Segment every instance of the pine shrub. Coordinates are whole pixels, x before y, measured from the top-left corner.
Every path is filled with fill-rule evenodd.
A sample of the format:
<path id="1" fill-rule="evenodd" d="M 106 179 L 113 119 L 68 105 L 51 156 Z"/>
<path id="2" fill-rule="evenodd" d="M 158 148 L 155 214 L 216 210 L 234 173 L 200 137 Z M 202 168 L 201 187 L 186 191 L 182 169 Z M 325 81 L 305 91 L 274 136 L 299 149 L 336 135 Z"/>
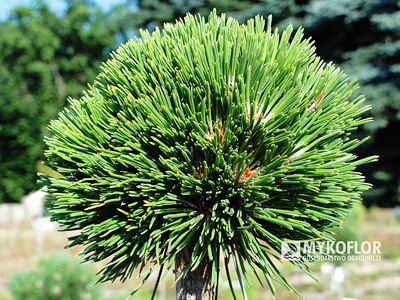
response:
<path id="1" fill-rule="evenodd" d="M 234 19 L 216 15 L 215 10 L 207 20 L 190 15 L 153 33 L 142 31 L 140 39 L 131 40 L 119 48 L 103 66 L 102 71 L 81 99 L 73 100 L 50 125 L 53 136 L 47 138 L 47 164 L 63 176 L 57 179 L 42 175 L 42 183 L 54 197 L 49 203 L 53 220 L 59 222 L 64 230 L 79 230 L 79 234 L 71 238 L 70 246 L 84 245 L 83 256 L 86 261 L 111 260 L 102 271 L 101 281 L 120 279 L 124 281 L 138 268 L 145 281 L 155 269 L 159 268 L 158 282 L 185 250 L 190 257 L 176 281 L 205 263 L 213 288 L 217 287 L 221 256 L 231 284 L 228 263 L 232 260 L 244 295 L 249 272 L 261 270 L 271 290 L 275 294 L 274 280 L 295 291 L 276 266 L 283 241 L 333 240 L 332 229 L 339 226 L 355 202 L 360 201 L 360 193 L 369 187 L 355 167 L 377 159 L 373 157 L 359 159 L 349 152 L 364 142 L 349 137 L 360 125 L 371 120 L 360 116 L 371 107 L 363 105 L 364 97 L 351 97 L 358 85 L 332 64 L 327 64 L 317 56 L 312 41 L 303 39 L 302 28 L 293 34 L 291 25 L 281 35 L 271 29 L 271 17 L 266 22 L 259 16 L 240 26 Z M 311 276 L 305 259 L 291 262 Z"/>
<path id="2" fill-rule="evenodd" d="M 49 257 L 41 259 L 37 269 L 20 272 L 10 277 L 10 289 L 14 299 L 19 300 L 86 300 L 95 300 L 99 299 L 99 287 L 91 285 L 96 282 L 95 270 L 88 265 L 83 265 L 65 255 L 58 254 L 54 254 Z"/>

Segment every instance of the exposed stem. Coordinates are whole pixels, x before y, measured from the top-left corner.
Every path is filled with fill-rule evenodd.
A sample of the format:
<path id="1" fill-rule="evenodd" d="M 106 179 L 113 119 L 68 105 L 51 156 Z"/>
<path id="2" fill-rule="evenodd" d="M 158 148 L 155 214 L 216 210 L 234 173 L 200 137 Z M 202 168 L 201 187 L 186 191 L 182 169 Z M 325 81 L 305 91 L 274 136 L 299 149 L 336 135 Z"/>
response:
<path id="1" fill-rule="evenodd" d="M 212 263 L 206 255 L 195 270 L 189 269 L 185 275 L 176 283 L 176 300 L 215 300 L 215 287 L 211 284 L 212 268 Z M 193 248 L 192 246 L 188 246 L 175 256 L 175 278 L 178 279 L 184 270 L 190 265 Z"/>

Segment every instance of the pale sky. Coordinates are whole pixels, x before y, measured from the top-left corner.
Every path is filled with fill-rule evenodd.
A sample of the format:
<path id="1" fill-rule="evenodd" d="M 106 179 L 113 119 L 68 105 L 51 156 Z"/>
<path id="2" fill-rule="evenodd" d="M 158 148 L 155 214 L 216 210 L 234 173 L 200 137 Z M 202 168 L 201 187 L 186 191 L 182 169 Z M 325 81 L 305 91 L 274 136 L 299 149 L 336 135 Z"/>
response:
<path id="1" fill-rule="evenodd" d="M 18 5 L 28 6 L 34 2 L 31 0 L 0 0 L 0 21 L 5 20 L 8 15 L 9 11 Z M 103 8 L 103 11 L 107 11 L 113 6 L 125 2 L 125 0 L 95 0 L 96 3 Z M 53 11 L 60 13 L 65 9 L 65 1 L 61 0 L 45 0 Z"/>

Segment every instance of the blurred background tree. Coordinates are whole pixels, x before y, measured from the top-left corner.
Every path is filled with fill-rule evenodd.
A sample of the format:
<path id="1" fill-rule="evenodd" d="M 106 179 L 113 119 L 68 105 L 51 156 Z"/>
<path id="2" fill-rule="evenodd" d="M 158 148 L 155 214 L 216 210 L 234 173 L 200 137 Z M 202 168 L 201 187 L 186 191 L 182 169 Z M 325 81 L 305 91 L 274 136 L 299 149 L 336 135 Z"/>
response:
<path id="1" fill-rule="evenodd" d="M 104 13 L 91 1 L 68 0 L 66 13 L 59 17 L 42 2 L 37 2 L 33 8 L 20 7 L 14 10 L 6 21 L 1 23 L 0 36 L 0 86 L 0 201 L 18 201 L 23 194 L 35 188 L 36 169 L 35 162 L 40 159 L 43 152 L 42 136 L 45 124 L 64 106 L 67 96 L 77 97 L 98 71 L 99 61 L 105 60 L 109 51 L 116 48 L 117 42 L 123 42 L 137 34 L 140 28 L 152 30 L 157 26 L 162 28 L 163 22 L 172 22 L 188 13 L 206 15 L 215 7 L 219 13 L 224 12 L 242 22 L 258 13 L 266 18 L 272 13 L 274 25 L 284 29 L 290 22 L 296 28 L 302 25 L 305 29 L 305 34 L 315 40 L 319 55 L 326 61 L 332 61 L 339 66 L 350 76 L 358 77 L 361 86 L 360 93 L 366 94 L 367 102 L 372 104 L 371 114 L 376 121 L 366 124 L 356 134 L 363 136 L 370 135 L 371 139 L 355 153 L 363 157 L 375 154 L 381 155 L 378 164 L 367 165 L 360 168 L 374 188 L 363 194 L 365 206 L 375 205 L 389 207 L 400 205 L 400 163 L 398 147 L 396 141 L 400 133 L 400 2 L 396 0 L 261 0 L 257 1 L 241 0 L 130 0 L 115 6 L 109 13 Z"/>
<path id="2" fill-rule="evenodd" d="M 42 1 L 37 2 L 31 7 L 18 6 L 10 12 L 9 17 L 0 24 L 0 154 L 0 202 L 17 202 L 27 193 L 38 188 L 36 174 L 37 162 L 43 158 L 44 145 L 43 140 L 46 125 L 66 103 L 67 96 L 79 97 L 86 86 L 87 82 L 92 81 L 99 71 L 100 62 L 106 59 L 110 50 L 116 46 L 116 30 L 99 7 L 88 1 L 68 0 L 66 12 L 59 16 Z"/>

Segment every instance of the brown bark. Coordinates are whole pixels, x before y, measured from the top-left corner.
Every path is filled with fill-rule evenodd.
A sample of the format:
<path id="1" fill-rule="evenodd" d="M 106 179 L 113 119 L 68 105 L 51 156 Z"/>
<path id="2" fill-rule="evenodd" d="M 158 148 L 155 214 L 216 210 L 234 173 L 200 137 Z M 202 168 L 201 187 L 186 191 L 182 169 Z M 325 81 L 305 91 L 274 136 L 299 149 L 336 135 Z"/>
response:
<path id="1" fill-rule="evenodd" d="M 59 70 L 54 57 L 50 60 L 50 69 L 53 74 L 54 79 L 56 84 L 58 93 L 58 97 L 63 99 L 65 97 L 66 91 L 66 86 L 61 75 L 60 74 Z"/>
<path id="2" fill-rule="evenodd" d="M 177 282 L 176 289 L 176 300 L 215 300 L 215 290 L 211 283 L 212 269 L 212 263 L 206 256 L 201 262 L 198 267 L 194 270 L 189 269 L 185 275 Z M 175 277 L 177 280 L 187 266 L 191 263 L 191 257 L 193 248 L 188 246 L 177 255 L 175 259 Z"/>

